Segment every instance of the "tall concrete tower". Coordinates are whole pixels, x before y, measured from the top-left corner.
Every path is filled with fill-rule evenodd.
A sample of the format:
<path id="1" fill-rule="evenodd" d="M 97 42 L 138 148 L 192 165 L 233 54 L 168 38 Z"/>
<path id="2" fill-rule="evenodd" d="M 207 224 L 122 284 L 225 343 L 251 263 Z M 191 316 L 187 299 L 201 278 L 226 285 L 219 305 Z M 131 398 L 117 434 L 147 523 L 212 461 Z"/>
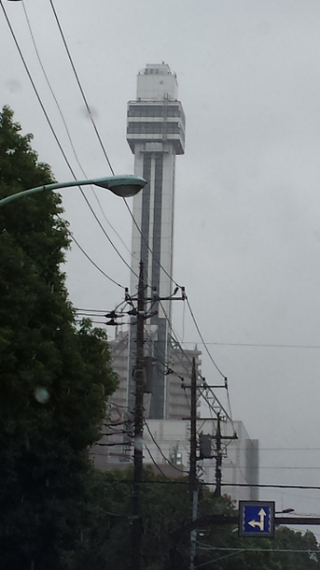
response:
<path id="1" fill-rule="evenodd" d="M 150 297 L 153 287 L 161 297 L 168 297 L 173 291 L 172 275 L 173 263 L 174 198 L 175 188 L 175 163 L 177 154 L 184 154 L 185 140 L 185 117 L 181 103 L 177 99 L 178 88 L 176 75 L 170 71 L 169 65 L 163 64 L 147 64 L 145 69 L 138 74 L 136 99 L 128 104 L 127 140 L 135 157 L 135 174 L 143 177 L 149 182 L 143 191 L 134 198 L 133 213 L 137 225 L 133 224 L 132 245 L 132 262 L 131 295 L 137 291 L 140 259 L 143 263 L 145 283 L 151 288 L 145 289 Z M 165 366 L 167 362 L 168 348 L 171 319 L 171 301 L 163 301 L 156 307 L 159 315 L 153 317 L 147 326 L 145 352 L 153 359 L 152 374 L 152 387 L 150 387 L 149 418 L 161 419 L 168 417 L 168 391 L 166 383 Z M 129 350 L 128 404 L 133 406 L 134 384 L 132 374 L 135 359 L 136 345 L 134 336 L 136 327 L 131 327 Z"/>

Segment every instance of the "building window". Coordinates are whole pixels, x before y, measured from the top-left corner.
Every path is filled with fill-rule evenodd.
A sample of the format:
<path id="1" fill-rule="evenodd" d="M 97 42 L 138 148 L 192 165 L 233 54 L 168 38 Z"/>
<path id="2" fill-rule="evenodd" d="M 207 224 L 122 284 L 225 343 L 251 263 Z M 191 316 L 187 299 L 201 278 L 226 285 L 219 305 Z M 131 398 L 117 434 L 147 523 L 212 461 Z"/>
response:
<path id="1" fill-rule="evenodd" d="M 179 123 L 165 122 L 141 122 L 137 123 L 133 122 L 128 122 L 127 133 L 130 134 L 137 134 L 141 135 L 146 134 L 162 135 L 167 134 L 180 134 L 180 127 Z"/>
<path id="2" fill-rule="evenodd" d="M 162 104 L 164 105 L 129 105 L 128 112 L 128 117 L 167 117 L 178 117 L 183 116 L 182 108 L 178 105 Z"/>

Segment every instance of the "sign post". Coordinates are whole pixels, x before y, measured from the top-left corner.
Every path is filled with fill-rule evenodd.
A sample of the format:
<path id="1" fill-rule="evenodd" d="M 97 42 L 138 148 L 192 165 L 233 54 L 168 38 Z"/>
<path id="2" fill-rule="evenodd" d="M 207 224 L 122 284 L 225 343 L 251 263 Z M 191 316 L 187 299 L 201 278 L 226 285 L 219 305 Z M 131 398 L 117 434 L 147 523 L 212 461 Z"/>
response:
<path id="1" fill-rule="evenodd" d="M 275 523 L 275 502 L 271 501 L 239 501 L 239 536 L 244 537 L 265 537 L 272 538 L 274 537 Z"/>

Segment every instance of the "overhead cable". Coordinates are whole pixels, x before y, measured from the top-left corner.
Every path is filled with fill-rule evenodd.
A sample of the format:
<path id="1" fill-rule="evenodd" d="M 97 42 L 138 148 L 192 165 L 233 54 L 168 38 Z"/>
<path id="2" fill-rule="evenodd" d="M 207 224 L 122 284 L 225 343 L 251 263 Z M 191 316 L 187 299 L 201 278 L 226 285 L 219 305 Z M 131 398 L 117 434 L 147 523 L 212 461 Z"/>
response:
<path id="1" fill-rule="evenodd" d="M 229 394 L 228 395 L 229 406 L 230 412 L 228 413 L 217 397 L 215 393 L 213 391 L 209 386 L 206 387 L 209 389 L 218 405 L 232 424 L 233 426 L 233 421 L 231 411 L 231 406 Z M 191 365 L 191 361 L 190 358 L 186 353 L 178 340 L 175 341 L 178 343 L 179 347 Z M 226 377 L 225 377 L 217 366 L 212 357 L 211 358 L 211 359 L 214 363 L 216 368 L 217 368 L 224 380 L 226 380 Z M 160 303 L 165 316 L 169 323 L 169 319 L 164 308 L 162 304 Z M 186 299 L 188 304 L 189 310 L 191 310 L 191 308 L 187 297 Z M 199 329 L 197 325 L 197 329 L 202 339 L 203 340 L 203 338 Z M 202 376 L 200 375 L 201 379 L 204 380 Z M 195 324 L 196 324 L 195 318 L 194 320 Z M 203 341 L 204 345 L 205 345 L 204 341 Z M 214 412 L 216 413 L 215 409 Z M 172 327 L 171 328 L 173 331 Z M 210 353 L 209 354 L 211 357 Z"/>
<path id="2" fill-rule="evenodd" d="M 165 456 L 161 448 L 155 439 L 152 433 L 146 420 L 145 419 L 144 424 L 147 428 L 149 434 L 152 440 L 156 446 L 159 451 L 161 455 L 165 460 L 168 464 L 181 473 L 189 473 L 189 471 L 184 470 L 180 469 Z"/>
<path id="3" fill-rule="evenodd" d="M 152 461 L 155 466 L 159 471 L 164 478 L 167 479 L 169 479 L 168 478 L 156 462 L 153 457 L 147 445 L 145 443 L 144 446 L 148 452 L 149 455 Z"/>
<path id="4" fill-rule="evenodd" d="M 187 300 L 187 305 L 196 328 L 204 346 L 207 353 L 211 361 L 214 365 L 219 374 L 225 379 L 226 377 L 222 372 L 221 370 L 213 358 L 208 349 L 196 320 L 189 301 L 187 297 L 186 302 Z"/>
<path id="5" fill-rule="evenodd" d="M 69 231 L 70 236 L 71 234 L 72 239 L 76 244 L 77 246 L 82 252 L 85 256 L 96 269 L 110 281 L 119 287 L 124 288 L 121 284 L 116 281 L 101 269 L 92 259 L 82 247 L 71 232 Z"/>
<path id="6" fill-rule="evenodd" d="M 26 9 L 24 1 L 23 4 L 23 8 L 32 40 L 37 57 L 45 79 L 53 98 L 55 102 L 64 126 L 72 149 L 74 155 L 78 165 L 82 173 L 86 179 L 88 178 L 86 173 L 83 168 L 79 158 L 76 151 L 65 117 L 61 108 L 43 64 L 35 39 L 34 35 L 28 15 Z M 94 195 L 102 213 L 106 221 L 128 252 L 131 253 L 124 241 L 108 219 L 102 207 L 101 203 L 95 190 L 93 186 L 91 186 Z"/>
<path id="7" fill-rule="evenodd" d="M 69 161 L 57 135 L 44 105 L 42 101 L 27 64 L 20 47 L 17 39 L 10 22 L 5 9 L 1 1 L 1 6 L 5 16 L 6 21 L 19 53 L 21 59 L 37 98 L 48 124 L 51 131 L 56 141 L 64 159 L 72 175 L 75 180 L 77 179 L 76 175 Z M 131 269 L 127 262 L 123 258 L 110 238 L 95 213 L 91 205 L 81 187 L 79 186 L 80 191 L 91 211 L 101 228 L 103 232 L 107 238 L 118 254 L 127 266 Z M 79 249 L 84 253 L 83 247 Z M 79 245 L 73 237 L 75 242 L 79 247 Z M 87 254 L 85 254 L 88 258 Z M 103 271 L 99 269 L 101 272 Z"/>
<path id="8" fill-rule="evenodd" d="M 115 174 L 101 137 L 95 122 L 89 105 L 83 89 L 76 69 L 69 49 L 67 44 L 66 39 L 59 20 L 57 13 L 53 4 L 53 0 L 49 0 L 50 4 L 56 20 L 61 36 L 62 40 L 70 62 L 72 68 L 79 88 L 86 107 L 87 112 L 96 134 L 100 144 L 102 150 L 106 160 L 113 175 Z"/>
<path id="9" fill-rule="evenodd" d="M 162 271 L 167 275 L 172 283 L 176 286 L 180 288 L 182 288 L 181 287 L 166 270 L 163 266 L 160 261 L 157 257 L 152 249 L 149 245 L 148 241 L 145 237 L 142 231 L 134 217 L 132 212 L 128 204 L 126 199 L 124 197 L 124 201 L 134 224 L 138 231 L 147 248 L 152 255 L 152 257 L 156 262 L 159 266 Z"/>

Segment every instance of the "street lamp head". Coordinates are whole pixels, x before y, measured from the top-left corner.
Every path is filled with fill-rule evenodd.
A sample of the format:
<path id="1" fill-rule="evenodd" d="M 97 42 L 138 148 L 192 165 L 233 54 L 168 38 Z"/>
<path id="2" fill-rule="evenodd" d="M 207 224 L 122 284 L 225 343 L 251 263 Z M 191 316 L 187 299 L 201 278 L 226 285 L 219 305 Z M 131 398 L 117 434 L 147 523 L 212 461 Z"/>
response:
<path id="1" fill-rule="evenodd" d="M 132 175 L 118 175 L 120 176 L 115 176 L 96 179 L 93 181 L 95 185 L 108 189 L 116 195 L 120 197 L 126 198 L 134 196 L 147 184 L 146 180 L 140 177 Z"/>
<path id="2" fill-rule="evenodd" d="M 56 183 L 48 184 L 13 194 L 1 199 L 0 200 L 0 207 L 5 205 L 22 197 L 48 190 L 56 190 L 69 187 L 79 186 L 91 184 L 99 186 L 109 190 L 119 197 L 125 198 L 135 196 L 147 183 L 146 179 L 132 175 L 121 175 L 117 176 L 113 176 L 95 179 L 75 180 L 68 182 Z"/>

